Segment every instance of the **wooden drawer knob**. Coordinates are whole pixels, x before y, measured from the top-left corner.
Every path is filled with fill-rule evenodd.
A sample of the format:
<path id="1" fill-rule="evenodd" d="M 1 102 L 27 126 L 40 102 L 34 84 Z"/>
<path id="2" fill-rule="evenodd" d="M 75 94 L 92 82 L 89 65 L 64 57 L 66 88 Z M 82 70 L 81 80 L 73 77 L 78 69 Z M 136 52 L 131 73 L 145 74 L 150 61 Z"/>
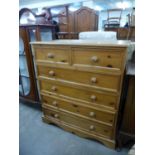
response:
<path id="1" fill-rule="evenodd" d="M 62 59 L 64 60 L 60 60 L 60 62 L 66 62 L 66 60 Z"/>
<path id="2" fill-rule="evenodd" d="M 52 86 L 52 88 L 50 88 L 54 91 L 57 91 L 57 87 L 56 86 Z"/>
<path id="3" fill-rule="evenodd" d="M 97 56 L 92 56 L 91 59 L 93 62 L 97 62 L 99 60 Z"/>
<path id="4" fill-rule="evenodd" d="M 98 98 L 94 95 L 91 95 L 90 99 L 94 101 Z"/>
<path id="5" fill-rule="evenodd" d="M 109 64 L 108 66 L 107 64 L 107 67 L 112 68 L 113 66 Z"/>
<path id="6" fill-rule="evenodd" d="M 47 56 L 49 58 L 54 58 L 54 54 L 50 53 L 48 53 Z"/>
<path id="7" fill-rule="evenodd" d="M 97 82 L 97 78 L 96 77 L 92 77 L 91 80 L 92 83 L 96 83 Z"/>
<path id="8" fill-rule="evenodd" d="M 58 114 L 54 114 L 54 117 L 57 118 L 60 116 Z"/>
<path id="9" fill-rule="evenodd" d="M 53 71 L 49 71 L 49 75 L 54 76 L 55 76 L 55 72 Z"/>
<path id="10" fill-rule="evenodd" d="M 95 130 L 95 126 L 94 125 L 90 125 L 89 129 L 90 127 L 90 130 Z"/>
<path id="11" fill-rule="evenodd" d="M 90 111 L 89 116 L 94 117 L 95 116 L 95 112 L 91 112 Z"/>
<path id="12" fill-rule="evenodd" d="M 58 106 L 58 102 L 57 101 L 53 101 L 53 103 L 51 103 L 55 106 Z"/>

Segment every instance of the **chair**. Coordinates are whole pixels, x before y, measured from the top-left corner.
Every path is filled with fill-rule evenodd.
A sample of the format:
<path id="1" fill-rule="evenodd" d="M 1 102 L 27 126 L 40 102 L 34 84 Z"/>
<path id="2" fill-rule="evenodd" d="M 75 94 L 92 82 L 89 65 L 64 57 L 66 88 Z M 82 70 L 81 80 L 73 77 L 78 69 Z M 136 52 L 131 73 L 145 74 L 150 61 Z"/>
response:
<path id="1" fill-rule="evenodd" d="M 107 22 L 104 26 L 105 27 L 120 27 L 120 22 L 122 13 L 122 9 L 108 9 L 107 12 L 108 13 Z"/>

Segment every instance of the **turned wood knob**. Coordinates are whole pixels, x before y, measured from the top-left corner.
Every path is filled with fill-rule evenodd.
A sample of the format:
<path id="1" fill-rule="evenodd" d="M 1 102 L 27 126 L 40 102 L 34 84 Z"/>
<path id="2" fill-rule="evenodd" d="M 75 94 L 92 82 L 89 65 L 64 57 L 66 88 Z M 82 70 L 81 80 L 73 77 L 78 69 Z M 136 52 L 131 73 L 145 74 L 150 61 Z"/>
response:
<path id="1" fill-rule="evenodd" d="M 90 127 L 90 130 L 95 130 L 95 126 L 94 125 L 90 125 L 89 129 Z"/>
<path id="2" fill-rule="evenodd" d="M 94 117 L 95 116 L 95 112 L 91 112 L 90 111 L 89 116 Z"/>
<path id="3" fill-rule="evenodd" d="M 57 91 L 57 87 L 56 86 L 52 86 L 52 88 L 50 88 L 54 91 Z"/>
<path id="4" fill-rule="evenodd" d="M 90 99 L 94 101 L 96 100 L 96 96 L 95 95 L 91 95 Z"/>
<path id="5" fill-rule="evenodd" d="M 91 80 L 92 83 L 96 83 L 97 82 L 97 78 L 96 77 L 92 77 Z"/>
<path id="6" fill-rule="evenodd" d="M 59 106 L 58 105 L 57 101 L 53 101 L 53 103 L 51 103 L 55 106 Z"/>
<path id="7" fill-rule="evenodd" d="M 49 71 L 49 75 L 54 76 L 55 76 L 55 72 L 53 71 Z"/>
<path id="8" fill-rule="evenodd" d="M 50 53 L 48 53 L 47 56 L 49 58 L 54 58 L 54 54 Z"/>
<path id="9" fill-rule="evenodd" d="M 112 68 L 112 65 L 108 64 L 110 65 L 107 65 L 107 67 Z"/>
<path id="10" fill-rule="evenodd" d="M 54 117 L 57 118 L 60 116 L 58 114 L 54 114 Z"/>
<path id="11" fill-rule="evenodd" d="M 66 60 L 62 59 L 64 60 L 60 60 L 60 62 L 66 62 Z"/>
<path id="12" fill-rule="evenodd" d="M 91 56 L 91 60 L 94 62 L 97 62 L 99 60 L 97 56 L 93 56 L 92 58 Z"/>

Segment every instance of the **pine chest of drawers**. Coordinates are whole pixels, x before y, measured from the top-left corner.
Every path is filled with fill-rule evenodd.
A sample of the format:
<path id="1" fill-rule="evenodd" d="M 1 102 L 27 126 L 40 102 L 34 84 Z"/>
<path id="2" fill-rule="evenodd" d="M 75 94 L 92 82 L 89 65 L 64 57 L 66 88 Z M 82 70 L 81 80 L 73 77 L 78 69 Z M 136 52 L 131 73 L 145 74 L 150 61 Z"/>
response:
<path id="1" fill-rule="evenodd" d="M 103 42 L 72 40 L 56 40 L 58 41 L 46 42 L 32 42 L 32 48 L 35 56 L 35 60 L 40 90 L 40 95 L 42 103 L 43 115 L 43 121 L 56 124 L 66 130 L 83 137 L 95 139 L 112 148 L 115 148 L 117 120 L 120 98 L 123 76 L 126 60 L 127 50 L 129 43 L 126 41 L 118 41 L 109 43 Z"/>

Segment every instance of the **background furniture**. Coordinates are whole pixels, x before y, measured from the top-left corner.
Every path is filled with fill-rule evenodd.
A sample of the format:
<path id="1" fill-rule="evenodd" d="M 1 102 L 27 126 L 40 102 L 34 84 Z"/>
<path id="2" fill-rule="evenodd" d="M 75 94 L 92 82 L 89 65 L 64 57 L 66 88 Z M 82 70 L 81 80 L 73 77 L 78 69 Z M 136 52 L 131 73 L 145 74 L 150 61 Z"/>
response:
<path id="1" fill-rule="evenodd" d="M 20 99 L 33 102 L 39 102 L 38 88 L 37 83 L 35 68 L 34 60 L 34 56 L 31 50 L 31 47 L 29 43 L 35 41 L 50 41 L 55 38 L 55 26 L 51 25 L 48 24 L 50 23 L 44 24 L 35 24 L 36 22 L 38 23 L 38 20 L 33 20 L 30 21 L 25 18 L 24 13 L 26 13 L 26 16 L 29 16 L 28 12 L 29 13 L 34 16 L 34 19 L 35 19 L 35 14 L 30 11 L 32 10 L 26 9 L 21 9 L 19 15 L 20 13 L 20 21 L 21 23 L 22 22 L 22 18 L 24 18 L 25 24 L 22 24 L 20 23 L 19 30 L 19 91 Z M 45 22 L 45 20 L 43 19 L 39 19 L 40 22 Z"/>
<path id="2" fill-rule="evenodd" d="M 122 145 L 130 141 L 134 142 L 135 136 L 135 76 L 131 75 L 126 75 L 129 77 L 126 77 L 127 86 L 127 90 L 125 91 L 127 91 L 126 102 L 125 100 L 124 110 L 122 118 L 122 122 L 120 132 L 122 139 Z"/>
<path id="3" fill-rule="evenodd" d="M 97 31 L 98 29 L 98 15 L 96 11 L 87 7 L 82 7 L 74 12 L 72 12 L 68 10 L 68 6 L 65 6 L 66 9 L 62 9 L 58 15 L 56 16 L 57 18 L 58 23 L 60 27 L 60 32 L 58 32 L 59 39 L 78 39 L 78 35 L 80 32 L 89 31 Z M 53 16 L 52 19 L 56 18 L 55 17 L 55 14 L 54 16 L 52 15 Z M 53 7 L 54 10 L 57 7 Z M 84 21 L 86 22 L 83 22 Z"/>
<path id="4" fill-rule="evenodd" d="M 57 34 L 59 37 L 59 33 L 60 32 L 64 33 L 69 32 L 69 16 L 68 11 L 69 13 L 68 9 L 68 5 L 62 5 L 58 6 L 52 7 L 47 8 L 50 10 L 51 14 L 51 21 L 54 22 L 52 21 L 56 22 L 59 27 L 59 32 L 58 31 Z"/>
<path id="5" fill-rule="evenodd" d="M 116 132 L 117 120 L 121 90 L 123 77 L 125 66 L 127 50 L 129 43 L 124 41 L 121 44 L 116 41 L 110 43 L 102 42 L 98 43 L 97 41 L 77 40 L 58 41 L 50 42 L 51 43 L 43 42 L 37 42 L 32 44 L 32 47 L 35 54 L 35 60 L 37 67 L 37 72 L 40 88 L 40 92 L 42 100 L 43 116 L 43 120 L 47 122 L 56 124 L 68 131 L 75 133 L 81 136 L 96 139 L 100 141 L 111 148 L 115 148 Z"/>
<path id="6" fill-rule="evenodd" d="M 135 144 L 135 69 L 134 52 L 132 58 L 130 61 L 128 61 L 126 68 L 126 72 L 124 80 L 124 84 L 122 92 L 122 105 L 123 105 L 120 111 L 121 116 L 120 120 L 119 135 L 120 147 L 122 147 L 122 145 L 131 144 L 131 145 Z"/>
<path id="7" fill-rule="evenodd" d="M 98 29 L 98 16 L 96 11 L 87 7 L 81 7 L 80 9 L 74 12 L 75 20 L 75 30 L 73 31 L 80 33 L 78 32 L 91 31 L 97 31 Z"/>
<path id="8" fill-rule="evenodd" d="M 32 100 L 33 101 L 37 101 L 39 100 L 38 95 L 37 87 L 35 82 L 34 69 L 32 63 L 32 61 L 30 53 L 29 43 L 26 32 L 23 28 L 20 28 L 19 37 L 19 95 L 24 99 Z"/>
<path id="9" fill-rule="evenodd" d="M 106 23 L 107 22 L 104 26 L 105 27 L 120 27 L 120 22 L 122 13 L 122 9 L 108 9 L 107 12 L 108 16 L 107 19 Z"/>
<path id="10" fill-rule="evenodd" d="M 135 27 L 131 27 L 125 28 L 122 27 L 118 28 L 110 28 L 106 27 L 108 28 L 104 28 L 104 31 L 113 31 L 117 33 L 117 39 L 120 40 L 128 40 L 135 41 Z"/>

